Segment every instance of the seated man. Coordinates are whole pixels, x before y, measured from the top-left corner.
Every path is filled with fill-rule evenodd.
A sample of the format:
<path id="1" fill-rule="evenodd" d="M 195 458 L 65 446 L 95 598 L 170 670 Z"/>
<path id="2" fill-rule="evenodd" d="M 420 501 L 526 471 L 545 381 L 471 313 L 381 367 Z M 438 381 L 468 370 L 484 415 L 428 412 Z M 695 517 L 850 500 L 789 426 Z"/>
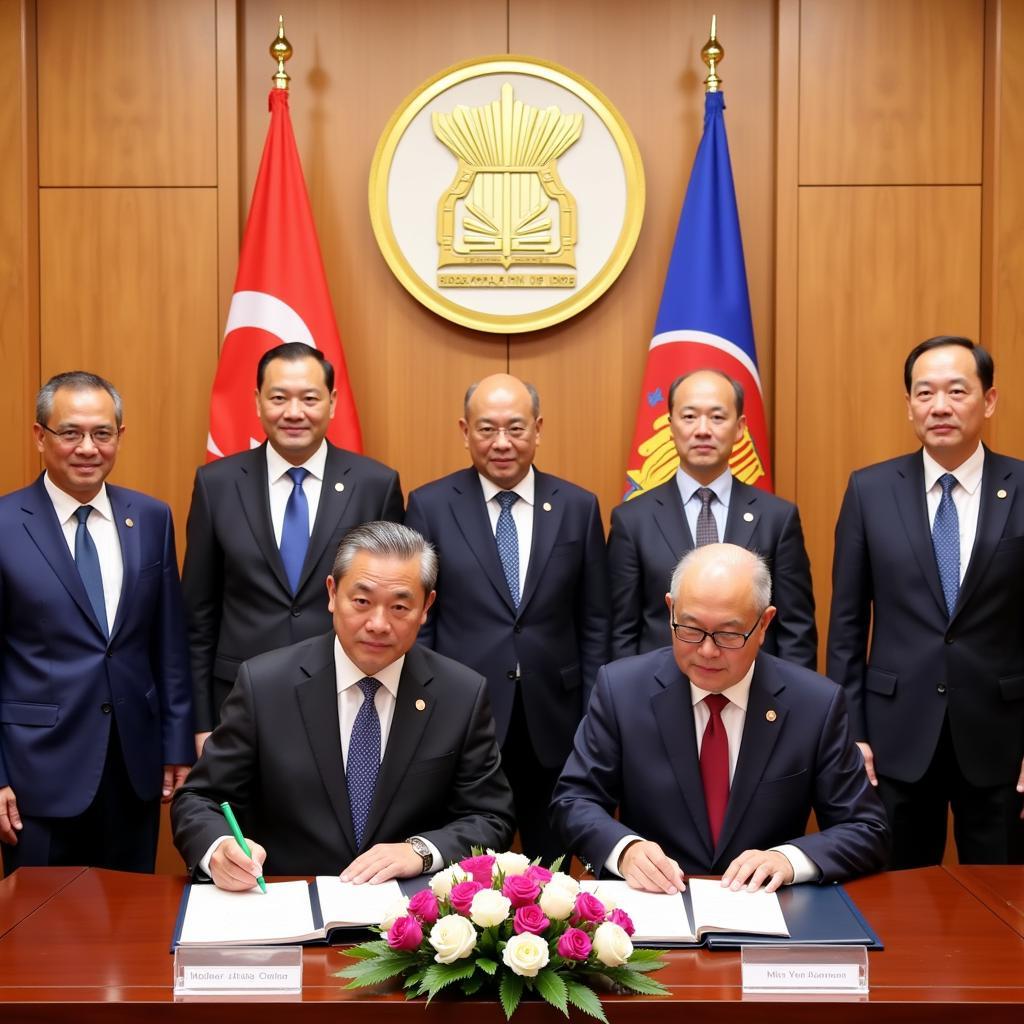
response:
<path id="1" fill-rule="evenodd" d="M 617 661 L 601 669 L 591 702 L 553 797 L 552 815 L 569 847 L 601 872 L 621 875 L 635 888 L 673 893 L 683 888 L 684 874 L 722 874 L 724 885 L 773 890 L 784 884 L 805 881 L 834 882 L 882 868 L 890 836 L 882 804 L 866 780 L 861 757 L 850 736 L 842 690 L 826 678 L 759 651 L 776 609 L 769 604 L 772 579 L 761 558 L 735 545 L 713 544 L 691 551 L 677 564 L 666 599 L 671 619 L 672 647 Z M 821 832 L 804 835 L 812 807 Z"/>
<path id="2" fill-rule="evenodd" d="M 468 854 L 473 845 L 503 849 L 513 835 L 512 797 L 500 761 L 484 678 L 459 664 L 413 643 L 434 597 L 437 561 L 433 547 L 414 531 L 391 522 L 371 522 L 349 531 L 339 547 L 326 588 L 335 631 L 243 662 L 218 726 L 172 806 L 173 839 L 191 871 L 208 874 L 222 889 L 249 889 L 260 874 L 327 874 L 341 871 L 346 880 L 377 882 L 433 871 Z M 230 836 L 218 804 L 229 801 L 250 842 L 251 860 Z"/>

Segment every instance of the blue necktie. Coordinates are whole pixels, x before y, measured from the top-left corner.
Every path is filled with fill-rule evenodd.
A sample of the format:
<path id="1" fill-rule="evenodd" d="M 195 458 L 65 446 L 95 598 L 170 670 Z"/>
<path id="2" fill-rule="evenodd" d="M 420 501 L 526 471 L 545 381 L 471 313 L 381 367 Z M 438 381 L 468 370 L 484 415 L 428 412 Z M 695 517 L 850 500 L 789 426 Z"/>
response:
<path id="1" fill-rule="evenodd" d="M 373 798 L 380 763 L 381 749 L 381 730 L 379 717 L 375 705 L 375 695 L 381 684 L 373 677 L 365 677 L 356 684 L 363 693 L 363 699 L 354 721 L 347 754 L 346 778 L 354 833 L 357 851 L 361 846 Z"/>
<path id="2" fill-rule="evenodd" d="M 75 536 L 75 561 L 94 612 L 105 635 L 109 637 L 109 632 L 100 563 L 98 553 L 87 527 L 87 521 L 94 508 L 90 505 L 79 506 L 75 513 L 78 523 Z"/>
<path id="3" fill-rule="evenodd" d="M 520 496 L 512 491 L 501 491 L 495 496 L 501 508 L 497 522 L 495 534 L 499 556 L 514 607 L 518 609 L 520 601 L 519 576 L 519 550 L 517 529 L 511 513 L 512 506 Z"/>
<path id="4" fill-rule="evenodd" d="M 293 481 L 293 488 L 286 506 L 281 536 L 280 551 L 286 574 L 293 593 L 297 592 L 309 542 L 309 515 L 308 504 L 302 484 L 309 471 L 299 467 L 290 469 L 286 472 Z"/>
<path id="5" fill-rule="evenodd" d="M 940 580 L 948 612 L 951 618 L 956 604 L 960 582 L 960 536 L 958 514 L 950 492 L 957 482 L 954 474 L 946 473 L 939 478 L 942 494 L 933 523 L 932 538 Z"/>

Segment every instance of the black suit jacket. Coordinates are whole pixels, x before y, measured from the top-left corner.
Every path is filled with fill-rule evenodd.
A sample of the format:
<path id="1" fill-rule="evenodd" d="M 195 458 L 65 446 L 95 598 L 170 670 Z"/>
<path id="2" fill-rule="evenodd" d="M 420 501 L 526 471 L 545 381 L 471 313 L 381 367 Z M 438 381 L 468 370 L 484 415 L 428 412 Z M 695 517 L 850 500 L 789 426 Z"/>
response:
<path id="1" fill-rule="evenodd" d="M 244 833 L 267 848 L 266 874 L 328 874 L 338 872 L 360 853 L 355 844 L 342 755 L 334 658 L 333 632 L 245 662 L 223 711 L 222 720 L 171 806 L 174 841 L 191 872 L 216 838 L 226 833 L 219 802 L 230 801 Z M 416 646 L 406 654 L 396 704 L 362 848 L 419 835 L 433 843 L 447 862 L 469 855 L 472 845 L 504 849 L 513 835 L 512 797 L 502 770 L 483 678 L 465 667 Z"/>
<path id="2" fill-rule="evenodd" d="M 723 826 L 717 845 L 712 845 L 699 767 L 690 685 L 677 666 L 670 647 L 610 664 L 601 671 L 591 703 L 552 799 L 552 818 L 570 848 L 600 871 L 617 843 L 631 833 L 656 842 L 689 874 L 720 874 L 746 848 L 764 849 L 787 843 L 797 846 L 821 869 L 823 882 L 838 881 L 882 868 L 890 837 L 884 809 L 867 781 L 861 757 L 850 736 L 842 691 L 820 675 L 760 653 L 753 673 L 740 751 Z M 821 832 L 804 835 L 811 809 L 815 811 Z M 621 820 L 611 817 L 618 806 Z"/>
<path id="3" fill-rule="evenodd" d="M 612 657 L 620 658 L 660 648 L 670 641 L 668 612 L 664 599 L 672 573 L 680 558 L 694 547 L 674 475 L 669 481 L 613 509 L 608 547 L 612 610 Z M 796 505 L 734 479 L 723 541 L 755 551 L 767 560 L 773 580 L 772 602 L 779 611 L 768 630 L 763 650 L 793 663 L 816 669 L 817 639 L 810 568 Z"/>
<path id="4" fill-rule="evenodd" d="M 476 469 L 464 469 L 411 492 L 406 523 L 435 543 L 441 560 L 436 599 L 419 639 L 421 643 L 471 666 L 487 678 L 499 739 L 503 745 L 513 709 L 516 665 L 520 666 L 524 711 L 534 748 L 542 765 L 558 768 L 563 763 L 599 668 L 608 657 L 608 606 L 605 543 L 596 496 L 557 477 L 537 471 L 531 555 L 519 609 L 515 609 L 507 586 Z"/>
<path id="5" fill-rule="evenodd" d="M 220 708 L 243 660 L 332 629 L 325 587 L 339 541 L 348 530 L 364 522 L 383 519 L 401 522 L 404 514 L 399 474 L 374 460 L 329 444 L 323 486 L 297 594 L 292 594 L 274 535 L 270 510 L 265 445 L 228 457 L 197 469 L 187 527 L 187 544 L 182 578 L 188 625 L 197 731 L 208 731 L 217 724 Z"/>
<path id="6" fill-rule="evenodd" d="M 977 787 L 1015 783 L 1024 755 L 1024 498 L 1024 462 L 985 450 L 976 540 L 951 619 L 948 614 L 939 581 L 926 504 L 921 451 L 856 471 L 851 475 L 837 523 L 827 673 L 846 689 L 855 739 L 871 743 L 877 772 L 910 783 L 921 778 L 932 758 L 947 714 L 958 763 L 966 779 Z"/>

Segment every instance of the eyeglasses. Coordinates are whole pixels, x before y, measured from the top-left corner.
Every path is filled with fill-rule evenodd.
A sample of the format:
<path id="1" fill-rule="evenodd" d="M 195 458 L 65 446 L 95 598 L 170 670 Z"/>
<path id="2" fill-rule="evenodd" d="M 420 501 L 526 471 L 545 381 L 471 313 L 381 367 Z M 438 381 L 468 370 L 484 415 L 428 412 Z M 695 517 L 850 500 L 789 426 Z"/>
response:
<path id="1" fill-rule="evenodd" d="M 515 424 L 509 427 L 495 427 L 491 425 L 476 426 L 472 429 L 475 437 L 484 442 L 491 442 L 497 439 L 499 435 L 504 434 L 507 439 L 514 442 L 526 439 L 533 427 L 525 424 Z"/>
<path id="2" fill-rule="evenodd" d="M 108 427 L 99 427 L 87 432 L 73 428 L 68 428 L 56 431 L 43 424 L 39 424 L 44 430 L 57 438 L 64 445 L 76 447 L 84 441 L 85 437 L 89 437 L 94 445 L 101 447 L 110 445 L 117 439 L 120 433 L 120 429 L 112 429 Z"/>
<path id="3" fill-rule="evenodd" d="M 722 649 L 734 650 L 741 649 L 760 624 L 760 617 L 749 632 L 743 633 L 728 631 L 707 631 L 695 626 L 683 625 L 672 621 L 671 627 L 676 638 L 681 642 L 696 645 L 702 644 L 706 637 L 710 637 L 715 645 Z"/>

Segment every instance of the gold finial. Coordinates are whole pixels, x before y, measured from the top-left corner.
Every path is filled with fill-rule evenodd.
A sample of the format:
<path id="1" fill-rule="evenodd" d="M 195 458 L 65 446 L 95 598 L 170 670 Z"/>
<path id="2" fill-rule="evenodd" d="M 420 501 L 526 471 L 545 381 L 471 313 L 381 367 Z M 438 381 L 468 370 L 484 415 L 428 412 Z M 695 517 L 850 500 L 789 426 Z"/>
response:
<path id="1" fill-rule="evenodd" d="M 283 15 L 280 15 L 278 33 L 268 50 L 272 58 L 277 62 L 278 70 L 272 77 L 274 88 L 288 90 L 290 77 L 285 70 L 285 62 L 291 58 L 293 53 L 292 47 L 284 33 L 284 26 Z"/>
<path id="2" fill-rule="evenodd" d="M 701 50 L 701 58 L 708 67 L 709 73 L 704 82 L 707 93 L 718 92 L 722 84 L 722 80 L 717 75 L 717 66 L 724 57 L 724 49 L 718 41 L 716 35 L 716 16 L 712 15 L 710 36 L 707 42 Z"/>

